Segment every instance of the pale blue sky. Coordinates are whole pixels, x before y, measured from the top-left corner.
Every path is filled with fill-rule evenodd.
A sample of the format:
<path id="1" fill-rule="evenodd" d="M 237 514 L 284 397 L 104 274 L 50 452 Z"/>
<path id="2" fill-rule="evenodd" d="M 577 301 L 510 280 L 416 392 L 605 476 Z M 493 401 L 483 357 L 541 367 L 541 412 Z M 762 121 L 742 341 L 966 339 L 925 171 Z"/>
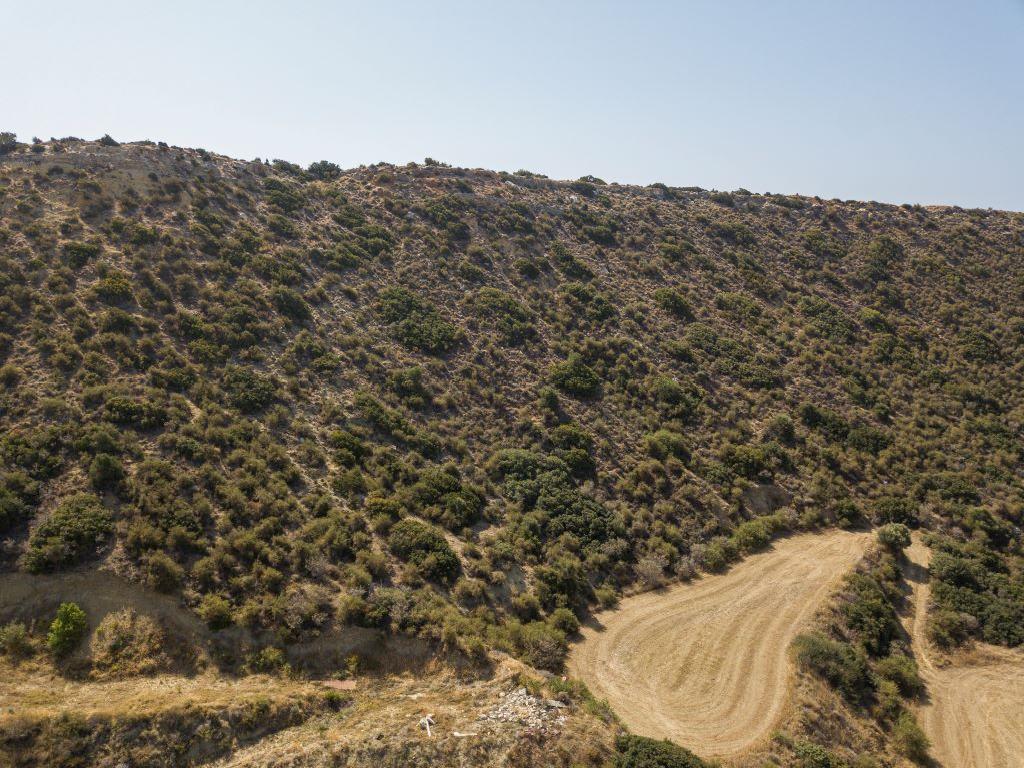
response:
<path id="1" fill-rule="evenodd" d="M 3 90 L 0 128 L 28 137 L 73 136 L 163 140 L 246 158 L 282 158 L 303 164 L 326 158 L 346 167 L 380 161 L 405 162 L 430 156 L 460 166 L 531 170 L 564 179 L 592 173 L 608 180 L 822 195 L 832 197 L 1024 209 L 1024 0 L 866 0 L 670 2 L 364 2 L 152 2 L 50 0 L 43 4 L 1 0 Z"/>

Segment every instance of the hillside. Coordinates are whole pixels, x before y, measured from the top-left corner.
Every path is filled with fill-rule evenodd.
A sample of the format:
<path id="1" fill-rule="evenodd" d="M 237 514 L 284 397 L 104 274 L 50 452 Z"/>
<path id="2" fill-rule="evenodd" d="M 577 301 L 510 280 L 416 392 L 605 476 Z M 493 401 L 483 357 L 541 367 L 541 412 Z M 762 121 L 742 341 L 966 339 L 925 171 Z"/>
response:
<path id="1" fill-rule="evenodd" d="M 580 618 L 628 593 L 724 567 L 782 532 L 897 522 L 934 532 L 934 640 L 951 646 L 976 638 L 1010 647 L 1024 643 L 1024 474 L 1024 214 L 651 186 L 641 187 L 454 168 L 437 163 L 359 167 L 242 160 L 149 142 L 121 144 L 108 138 L 1 145 L 0 192 L 0 569 L 44 576 L 98 568 L 172 597 L 206 633 L 204 652 L 223 671 L 318 667 L 310 645 L 350 627 L 383 630 L 480 663 L 493 648 L 541 669 L 559 670 Z M 33 619 L 27 607 L 5 606 L 0 620 Z"/>

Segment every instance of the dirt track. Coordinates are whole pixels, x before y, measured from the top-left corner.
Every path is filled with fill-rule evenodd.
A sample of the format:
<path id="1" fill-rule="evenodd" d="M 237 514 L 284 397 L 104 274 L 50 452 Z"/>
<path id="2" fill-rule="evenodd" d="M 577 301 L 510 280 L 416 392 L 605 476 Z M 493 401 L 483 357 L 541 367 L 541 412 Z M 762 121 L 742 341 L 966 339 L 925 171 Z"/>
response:
<path id="1" fill-rule="evenodd" d="M 944 667 L 937 665 L 928 650 L 925 632 L 929 593 L 926 570 L 930 555 L 929 549 L 916 539 L 906 553 L 913 564 L 909 574 L 913 591 L 914 611 L 908 622 L 921 674 L 927 685 L 929 702 L 919 710 L 919 721 L 933 743 L 932 754 L 943 768 L 1024 768 L 1024 653 L 982 644 L 972 654 L 970 660 Z"/>
<path id="2" fill-rule="evenodd" d="M 595 695 L 608 700 L 614 710 L 635 734 L 670 739 L 708 757 L 726 757 L 746 751 L 768 735 L 785 708 L 792 674 L 788 654 L 789 645 L 843 575 L 855 565 L 870 540 L 869 534 L 835 531 L 820 535 L 803 535 L 777 541 L 769 551 L 747 558 L 727 573 L 624 600 L 619 609 L 598 615 L 599 626 L 584 627 L 583 640 L 572 648 L 568 666 L 573 675 L 585 681 Z"/>

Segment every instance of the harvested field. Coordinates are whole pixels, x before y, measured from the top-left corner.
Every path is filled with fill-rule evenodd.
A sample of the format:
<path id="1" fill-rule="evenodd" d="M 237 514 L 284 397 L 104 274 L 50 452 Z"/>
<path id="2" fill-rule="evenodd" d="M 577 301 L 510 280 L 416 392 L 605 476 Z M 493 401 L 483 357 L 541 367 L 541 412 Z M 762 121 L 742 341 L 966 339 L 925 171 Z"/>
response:
<path id="1" fill-rule="evenodd" d="M 968 653 L 960 655 L 950 663 L 939 660 L 929 648 L 925 631 L 929 597 L 927 574 L 930 550 L 916 538 L 906 554 L 911 561 L 910 580 L 913 591 L 914 610 L 907 622 L 921 674 L 927 686 L 928 701 L 919 711 L 918 718 L 933 744 L 932 753 L 942 768 L 1024 768 L 1024 653 L 994 646 L 979 644 Z"/>
<path id="2" fill-rule="evenodd" d="M 568 665 L 573 675 L 585 681 L 596 696 L 607 699 L 617 714 L 634 733 L 657 738 L 668 738 L 707 757 L 725 757 L 741 753 L 767 737 L 786 706 L 792 671 L 787 648 L 842 576 L 854 566 L 870 540 L 869 534 L 833 531 L 823 534 L 796 536 L 776 541 L 770 550 L 747 558 L 725 574 L 707 576 L 695 582 L 626 599 L 617 610 L 599 614 L 593 624 L 583 629 L 583 640 L 572 648 Z"/>

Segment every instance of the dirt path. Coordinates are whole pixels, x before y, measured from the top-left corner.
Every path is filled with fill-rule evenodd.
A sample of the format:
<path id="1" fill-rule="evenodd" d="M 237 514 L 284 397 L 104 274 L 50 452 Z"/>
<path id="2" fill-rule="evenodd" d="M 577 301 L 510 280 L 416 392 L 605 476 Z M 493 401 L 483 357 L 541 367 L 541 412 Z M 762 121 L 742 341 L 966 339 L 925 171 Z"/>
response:
<path id="1" fill-rule="evenodd" d="M 40 574 L 12 573 L 0 574 L 0 618 L 28 620 L 42 611 L 52 612 L 61 601 L 74 601 L 85 610 L 93 628 L 107 613 L 128 608 L 159 619 L 186 639 L 194 640 L 207 634 L 205 626 L 198 617 L 181 606 L 176 598 L 164 595 L 124 580 L 106 571 L 83 570 L 57 574 Z"/>
<path id="2" fill-rule="evenodd" d="M 0 667 L 0 725 L 9 717 L 34 719 L 69 714 L 85 717 L 152 713 L 187 705 L 224 709 L 249 701 L 269 698 L 282 699 L 288 696 L 318 696 L 322 691 L 315 684 L 260 676 L 233 678 L 219 677 L 212 673 L 198 676 L 165 675 L 100 682 L 68 680 L 57 675 L 36 671 L 30 673 L 3 663 Z"/>
<path id="3" fill-rule="evenodd" d="M 949 666 L 940 666 L 929 653 L 925 632 L 929 595 L 927 569 L 931 551 L 916 538 L 906 553 L 912 564 L 908 574 L 913 591 L 914 612 L 906 621 L 923 679 L 927 685 L 929 702 L 919 710 L 919 721 L 933 743 L 932 754 L 943 768 L 1024 768 L 1024 653 L 987 645 L 979 645 L 968 661 Z"/>
<path id="4" fill-rule="evenodd" d="M 696 582 L 625 599 L 619 609 L 598 615 L 599 626 L 585 627 L 582 641 L 570 650 L 569 670 L 585 682 L 597 697 L 606 698 L 633 733 L 658 738 L 668 738 L 707 757 L 726 757 L 743 752 L 767 736 L 785 708 L 792 674 L 787 651 L 791 642 L 843 576 L 854 566 L 870 540 L 869 534 L 835 531 L 824 534 L 802 535 L 777 541 L 771 550 L 748 558 L 723 575 L 707 576 Z"/>

